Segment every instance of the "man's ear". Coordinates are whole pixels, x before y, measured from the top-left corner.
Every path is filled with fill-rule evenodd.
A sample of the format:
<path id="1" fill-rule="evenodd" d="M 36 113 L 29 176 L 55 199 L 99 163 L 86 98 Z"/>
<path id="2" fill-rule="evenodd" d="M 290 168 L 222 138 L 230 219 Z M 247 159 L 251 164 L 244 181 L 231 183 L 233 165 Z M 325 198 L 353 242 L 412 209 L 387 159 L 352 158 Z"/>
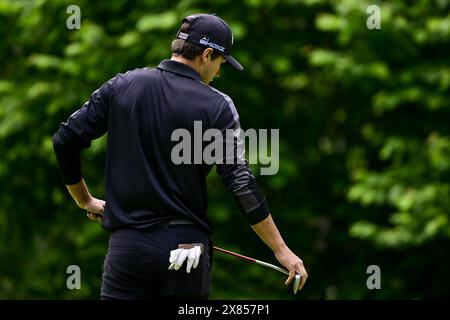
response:
<path id="1" fill-rule="evenodd" d="M 213 49 L 212 48 L 208 48 L 203 51 L 202 57 L 204 61 L 212 58 L 211 57 L 211 56 L 213 52 Z"/>

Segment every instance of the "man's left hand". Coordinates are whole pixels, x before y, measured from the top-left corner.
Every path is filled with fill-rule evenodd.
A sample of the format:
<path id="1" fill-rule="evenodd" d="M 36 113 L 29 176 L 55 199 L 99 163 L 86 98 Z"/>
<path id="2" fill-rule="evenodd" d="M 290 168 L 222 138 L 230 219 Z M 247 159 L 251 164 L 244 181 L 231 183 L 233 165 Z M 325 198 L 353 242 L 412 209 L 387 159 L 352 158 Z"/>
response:
<path id="1" fill-rule="evenodd" d="M 87 203 L 82 206 L 82 209 L 85 209 L 87 212 L 87 216 L 90 220 L 94 221 L 98 221 L 100 223 L 102 222 L 105 205 L 105 201 L 103 200 L 97 199 L 92 197 Z"/>

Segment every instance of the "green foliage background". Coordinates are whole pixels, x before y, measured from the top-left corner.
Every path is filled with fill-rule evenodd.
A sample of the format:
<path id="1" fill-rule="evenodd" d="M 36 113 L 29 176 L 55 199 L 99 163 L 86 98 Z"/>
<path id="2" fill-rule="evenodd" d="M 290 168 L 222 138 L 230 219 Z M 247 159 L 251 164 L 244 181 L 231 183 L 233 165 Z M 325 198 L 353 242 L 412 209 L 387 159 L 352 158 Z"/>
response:
<path id="1" fill-rule="evenodd" d="M 411 299 L 450 297 L 450 231 L 449 217 L 450 139 L 450 9 L 448 0 L 395 1 L 258 0 L 172 1 L 0 0 L 0 299 L 98 299 L 103 261 L 109 235 L 97 224 L 90 223 L 71 199 L 60 178 L 50 139 L 60 123 L 83 104 L 94 90 L 117 73 L 138 67 L 155 66 L 163 59 L 170 57 L 170 43 L 182 18 L 188 14 L 199 12 L 217 13 L 231 24 L 235 39 L 234 54 L 246 69 L 241 74 L 227 66 L 213 85 L 231 96 L 239 110 L 243 128 L 280 128 L 280 170 L 276 176 L 259 176 L 258 180 L 267 197 L 275 220 L 289 246 L 302 257 L 310 275 L 304 290 L 294 297 L 279 273 L 215 253 L 211 299 Z M 214 244 L 276 264 L 273 253 L 256 237 L 238 211 L 214 172 L 209 178 L 210 215 L 215 227 Z M 105 136 L 83 153 L 84 176 L 94 196 L 103 197 Z M 72 264 L 80 265 L 82 272 L 82 290 L 66 289 L 66 267 Z M 71 3 L 81 7 L 81 29 L 69 31 L 66 26 L 67 8 Z M 381 8 L 381 31 L 366 28 L 367 7 L 377 3 Z M 368 290 L 366 267 L 375 264 L 381 268 L 381 290 Z"/>

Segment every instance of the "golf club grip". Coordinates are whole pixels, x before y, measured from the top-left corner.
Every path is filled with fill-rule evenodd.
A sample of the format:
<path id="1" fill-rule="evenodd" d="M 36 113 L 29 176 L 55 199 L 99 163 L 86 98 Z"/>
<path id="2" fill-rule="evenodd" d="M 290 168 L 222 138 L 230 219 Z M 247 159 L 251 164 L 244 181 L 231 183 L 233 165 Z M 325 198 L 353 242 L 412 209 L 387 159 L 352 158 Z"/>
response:
<path id="1" fill-rule="evenodd" d="M 256 259 L 255 259 L 242 255 L 226 250 L 215 246 L 213 246 L 213 249 L 220 252 L 227 254 L 244 259 L 245 260 L 254 263 L 256 262 Z"/>

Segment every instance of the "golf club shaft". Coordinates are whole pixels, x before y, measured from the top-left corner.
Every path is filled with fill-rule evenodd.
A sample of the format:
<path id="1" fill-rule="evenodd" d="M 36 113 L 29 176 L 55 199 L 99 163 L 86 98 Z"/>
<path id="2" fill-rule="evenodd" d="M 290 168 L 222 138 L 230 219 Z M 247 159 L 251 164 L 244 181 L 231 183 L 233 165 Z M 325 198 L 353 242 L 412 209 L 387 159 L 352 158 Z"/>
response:
<path id="1" fill-rule="evenodd" d="M 277 266 L 263 261 L 257 260 L 255 260 L 255 263 L 266 267 L 271 268 L 280 272 L 286 275 L 289 275 L 289 272 L 286 270 L 282 268 Z"/>
<path id="2" fill-rule="evenodd" d="M 286 270 L 272 264 L 262 261 L 249 257 L 232 252 L 215 246 L 213 246 L 213 249 L 219 252 L 220 252 L 233 256 L 243 259 L 249 262 L 258 264 L 278 271 L 284 274 L 289 275 L 289 272 Z"/>

